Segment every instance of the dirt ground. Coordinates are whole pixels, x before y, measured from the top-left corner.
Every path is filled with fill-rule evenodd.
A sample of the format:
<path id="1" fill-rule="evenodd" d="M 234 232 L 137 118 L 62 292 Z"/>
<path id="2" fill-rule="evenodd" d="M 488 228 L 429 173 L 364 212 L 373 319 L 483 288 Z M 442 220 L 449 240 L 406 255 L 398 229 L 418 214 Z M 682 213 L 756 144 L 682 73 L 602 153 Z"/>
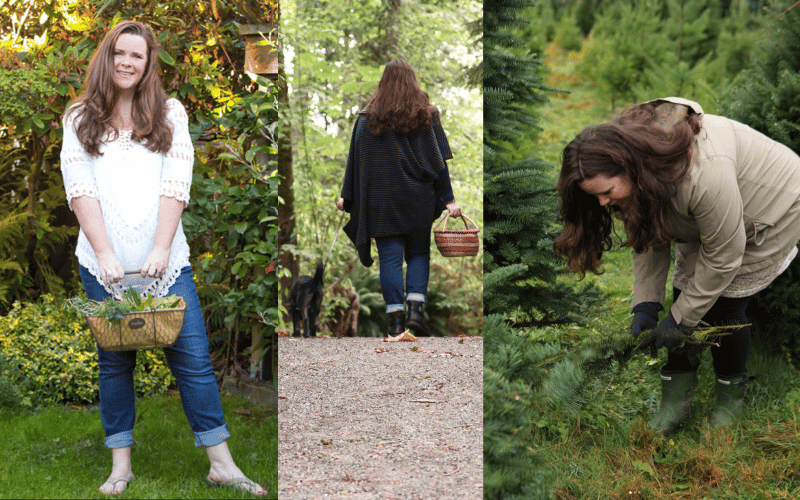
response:
<path id="1" fill-rule="evenodd" d="M 283 337 L 279 339 L 279 499 L 286 500 L 335 498 L 358 499 L 448 499 L 469 500 L 482 498 L 482 337 L 421 338 L 416 342 L 389 343 L 370 338 L 327 338 L 307 339 Z"/>

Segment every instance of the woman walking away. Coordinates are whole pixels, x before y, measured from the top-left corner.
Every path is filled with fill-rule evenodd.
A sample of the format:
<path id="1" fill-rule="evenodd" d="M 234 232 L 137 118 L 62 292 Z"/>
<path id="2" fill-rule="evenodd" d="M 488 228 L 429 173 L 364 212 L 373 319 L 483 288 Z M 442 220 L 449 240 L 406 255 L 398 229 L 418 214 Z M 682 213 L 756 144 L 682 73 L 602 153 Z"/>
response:
<path id="1" fill-rule="evenodd" d="M 451 217 L 459 217 L 462 211 L 454 199 L 446 160 L 453 158 L 440 120 L 440 112 L 430 102 L 427 94 L 420 87 L 410 64 L 400 60 L 391 60 L 385 67 L 376 93 L 358 116 L 353 131 L 341 195 L 336 207 L 350 213 L 351 217 L 344 230 L 355 245 L 361 262 L 368 267 L 372 265 L 371 238 L 375 239 L 379 257 L 381 289 L 389 318 L 389 340 L 401 338 L 406 326 L 420 336 L 429 336 L 430 332 L 425 322 L 424 312 L 429 274 L 431 226 L 445 208 Z M 407 265 L 405 288 L 402 271 L 404 259 Z M 408 307 L 408 319 L 406 323 L 406 303 Z"/>
<path id="2" fill-rule="evenodd" d="M 209 356 L 206 332 L 189 261 L 189 249 L 181 224 L 181 214 L 189 199 L 194 153 L 188 130 L 188 117 L 180 102 L 166 97 L 158 72 L 158 48 L 152 30 L 138 22 L 124 20 L 107 33 L 90 62 L 84 92 L 65 112 L 61 165 L 68 203 L 78 218 L 80 231 L 76 252 L 80 266 L 81 279 L 88 298 L 99 301 L 113 294 L 111 286 L 121 280 L 125 272 L 138 271 L 142 277 L 154 278 L 147 290 L 157 296 L 180 295 L 187 304 L 183 328 L 174 346 L 163 350 L 180 390 L 182 404 L 198 445 L 205 447 L 211 465 L 206 481 L 264 495 L 266 490 L 247 478 L 235 465 L 226 442 L 230 436 L 222 411 L 220 398 Z M 133 375 L 137 351 L 105 351 L 98 346 L 100 408 L 106 446 L 111 449 L 113 470 L 99 491 L 105 494 L 120 494 L 134 478 L 131 462 L 135 416 Z"/>
<path id="3" fill-rule="evenodd" d="M 680 344 L 701 321 L 713 325 L 747 325 L 745 311 L 749 298 L 768 286 L 794 259 L 800 234 L 800 157 L 787 147 L 742 124 L 723 117 L 705 114 L 699 104 L 678 97 L 649 101 L 624 112 L 608 123 L 587 127 L 565 147 L 558 185 L 564 229 L 553 246 L 582 277 L 587 270 L 597 273 L 603 252 L 611 248 L 612 214 L 623 221 L 627 239 L 623 244 L 634 250 L 634 276 L 631 332 L 655 357 L 658 348 L 667 347 L 667 362 L 661 367 L 662 403 L 650 427 L 667 434 L 690 416 L 690 408 L 700 356 L 697 349 Z M 711 348 L 716 379 L 716 404 L 710 424 L 726 428 L 740 418 L 743 409 L 750 342 L 750 328 L 742 327 L 719 339 L 719 345 Z M 673 304 L 659 323 L 658 312 L 663 309 L 672 242 L 676 242 L 673 276 Z"/>

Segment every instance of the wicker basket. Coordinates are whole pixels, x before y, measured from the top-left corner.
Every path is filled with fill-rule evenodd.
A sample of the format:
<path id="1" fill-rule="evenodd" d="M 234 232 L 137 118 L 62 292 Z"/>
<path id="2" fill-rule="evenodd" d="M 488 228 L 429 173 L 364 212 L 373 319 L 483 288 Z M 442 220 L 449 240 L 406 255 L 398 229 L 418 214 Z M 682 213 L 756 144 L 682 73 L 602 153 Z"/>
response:
<path id="1" fill-rule="evenodd" d="M 94 338 L 103 350 L 108 351 L 147 349 L 172 346 L 177 339 L 182 329 L 186 310 L 186 302 L 181 298 L 177 308 L 157 310 L 124 314 L 122 319 L 116 324 L 109 323 L 105 316 L 87 316 L 87 321 Z"/>
<path id="2" fill-rule="evenodd" d="M 440 253 L 446 257 L 460 257 L 473 256 L 477 255 L 479 248 L 479 229 L 475 223 L 465 215 L 461 214 L 461 218 L 465 225 L 465 229 L 461 230 L 447 230 L 447 221 L 450 215 L 446 212 L 442 219 L 439 220 L 433 230 L 435 242 Z M 443 229 L 438 230 L 439 226 L 444 220 Z M 473 225 L 474 229 L 469 227 L 467 221 Z"/>

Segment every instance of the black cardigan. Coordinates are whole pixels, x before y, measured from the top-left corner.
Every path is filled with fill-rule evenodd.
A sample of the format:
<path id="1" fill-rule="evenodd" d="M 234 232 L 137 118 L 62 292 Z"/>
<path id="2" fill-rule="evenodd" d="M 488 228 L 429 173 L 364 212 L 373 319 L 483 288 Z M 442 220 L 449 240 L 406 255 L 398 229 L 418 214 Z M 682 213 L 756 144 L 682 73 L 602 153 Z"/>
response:
<path id="1" fill-rule="evenodd" d="M 378 137 L 371 134 L 367 115 L 362 110 L 357 119 L 353 131 L 341 195 L 345 209 L 352 216 L 343 229 L 355 246 L 362 264 L 368 267 L 372 265 L 370 238 L 406 234 L 414 230 L 431 226 L 445 208 L 446 203 L 454 201 L 449 172 L 445 161 L 453 157 L 444 131 L 439 122 L 428 130 L 416 130 L 407 135 L 397 135 L 388 130 Z"/>

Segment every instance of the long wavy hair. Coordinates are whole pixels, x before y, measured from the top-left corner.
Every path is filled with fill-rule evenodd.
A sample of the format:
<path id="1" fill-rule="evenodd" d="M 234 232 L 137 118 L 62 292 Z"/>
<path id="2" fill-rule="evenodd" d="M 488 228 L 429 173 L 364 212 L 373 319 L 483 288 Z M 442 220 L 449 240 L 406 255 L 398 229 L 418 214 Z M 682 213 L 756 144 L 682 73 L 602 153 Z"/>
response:
<path id="1" fill-rule="evenodd" d="M 621 113 L 610 122 L 587 127 L 563 149 L 562 166 L 557 186 L 561 201 L 560 214 L 564 229 L 554 242 L 554 251 L 566 259 L 569 267 L 584 277 L 587 270 L 600 275 L 599 266 L 603 253 L 611 248 L 612 240 L 614 206 L 601 206 L 597 197 L 586 193 L 579 186 L 583 181 L 602 174 L 608 177 L 625 176 L 631 183 L 631 199 L 622 215 L 627 239 L 621 245 L 631 247 L 637 253 L 645 252 L 651 245 L 669 241 L 673 238 L 668 222 L 670 199 L 675 190 L 674 185 L 688 175 L 692 160 L 692 145 L 701 128 L 701 116 L 690 110 L 668 130 L 658 124 L 657 108 L 667 101 L 656 101 L 635 106 Z"/>
<path id="2" fill-rule="evenodd" d="M 401 135 L 407 135 L 416 130 L 423 129 L 428 129 L 439 120 L 440 114 L 437 108 L 431 104 L 427 93 L 422 90 L 417 81 L 414 71 L 408 63 L 397 58 L 387 63 L 380 79 L 377 92 L 368 103 L 365 110 L 369 120 L 371 133 L 377 136 L 389 131 Z"/>
<path id="3" fill-rule="evenodd" d="M 144 73 L 135 90 L 132 106 L 132 115 L 133 125 L 132 140 L 141 143 L 154 152 L 165 153 L 169 150 L 172 140 L 172 129 L 166 118 L 166 104 L 167 98 L 158 70 L 158 46 L 153 32 L 145 25 L 136 21 L 122 21 L 107 33 L 91 58 L 83 92 L 68 110 L 66 116 L 74 115 L 77 122 L 76 135 L 88 154 L 95 156 L 101 156 L 99 149 L 103 142 L 116 140 L 120 132 L 114 124 L 114 108 L 117 96 L 116 88 L 113 80 L 114 70 L 114 51 L 118 38 L 123 34 L 140 35 L 147 43 L 147 63 Z"/>

